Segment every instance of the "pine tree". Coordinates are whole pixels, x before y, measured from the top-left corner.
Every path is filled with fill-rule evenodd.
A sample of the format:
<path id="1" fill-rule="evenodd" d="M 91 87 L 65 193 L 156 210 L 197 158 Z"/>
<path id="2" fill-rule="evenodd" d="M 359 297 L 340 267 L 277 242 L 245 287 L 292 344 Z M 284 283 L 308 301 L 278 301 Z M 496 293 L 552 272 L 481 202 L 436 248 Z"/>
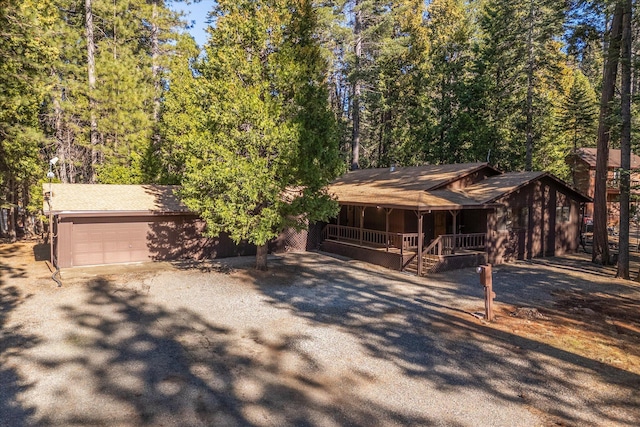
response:
<path id="1" fill-rule="evenodd" d="M 506 169 L 532 169 L 540 136 L 552 131 L 553 121 L 541 115 L 553 111 L 553 106 L 548 104 L 548 89 L 559 85 L 560 75 L 557 65 L 563 56 L 556 39 L 561 36 L 564 19 L 564 3 L 548 0 L 529 0 L 513 1 L 495 0 L 484 5 L 479 20 L 482 31 L 478 41 L 474 70 L 476 74 L 476 90 L 480 98 L 474 109 L 474 121 L 484 127 L 481 133 L 482 138 L 478 142 L 480 147 L 490 149 L 497 164 Z"/>
<path id="2" fill-rule="evenodd" d="M 606 265 L 610 263 L 607 223 L 607 202 L 606 198 L 610 136 L 611 128 L 611 104 L 614 98 L 619 62 L 622 27 L 623 9 L 623 1 L 617 1 L 616 3 L 608 39 L 608 50 L 604 70 L 603 86 L 600 101 L 600 110 L 598 128 L 595 184 L 594 193 L 594 223 L 592 261 L 599 264 Z"/>
<path id="3" fill-rule="evenodd" d="M 326 65 L 316 40 L 317 23 L 314 9 L 308 0 L 287 1 L 281 0 L 218 1 L 214 10 L 215 24 L 206 50 L 207 56 L 199 70 L 202 75 L 200 83 L 206 90 L 202 127 L 206 128 L 206 136 L 190 144 L 181 197 L 189 208 L 198 212 L 206 222 L 211 235 L 227 232 L 236 242 L 245 239 L 258 245 L 257 268 L 266 269 L 267 243 L 287 226 L 301 227 L 309 222 L 325 220 L 336 212 L 337 205 L 326 192 L 325 187 L 338 171 L 339 160 L 334 118 L 327 105 Z"/>
<path id="4" fill-rule="evenodd" d="M 340 5 L 337 24 L 332 28 L 339 42 L 334 63 L 339 64 L 340 77 L 334 77 L 336 92 L 342 101 L 334 104 L 337 115 L 344 118 L 346 111 L 344 140 L 348 141 L 345 157 L 351 157 L 351 168 L 356 167 L 352 159 L 357 158 L 357 167 L 386 166 L 392 163 L 415 163 L 420 156 L 420 143 L 425 135 L 423 127 L 425 94 L 419 88 L 423 82 L 426 45 L 426 31 L 423 25 L 424 2 L 415 0 L 382 1 L 347 1 Z"/>
<path id="5" fill-rule="evenodd" d="M 630 279 L 629 262 L 629 236 L 630 206 L 630 180 L 631 158 L 631 126 L 632 50 L 632 18 L 633 4 L 632 0 L 623 0 L 623 10 L 621 44 L 621 134 L 620 142 L 621 150 L 620 185 L 619 183 L 620 197 L 619 244 L 619 255 L 616 276 L 626 280 Z"/>
<path id="6" fill-rule="evenodd" d="M 462 2 L 455 0 L 435 0 L 428 6 L 428 18 L 427 25 L 430 47 L 428 58 L 429 69 L 428 76 L 433 122 L 425 148 L 427 161 L 434 163 L 453 163 L 467 161 L 470 147 L 466 126 L 464 99 L 468 76 L 468 64 L 471 58 L 470 41 L 471 32 L 470 23 Z"/>
<path id="7" fill-rule="evenodd" d="M 44 170 L 46 163 L 41 161 L 40 152 L 45 144 L 45 138 L 39 123 L 40 109 L 45 97 L 47 87 L 50 83 L 46 65 L 57 52 L 51 41 L 54 25 L 54 14 L 53 4 L 49 1 L 25 1 L 3 0 L 0 3 L 0 26 L 3 35 L 0 39 L 0 53 L 2 57 L 0 64 L 0 212 L 7 209 L 9 222 L 9 237 L 15 240 L 19 213 L 18 207 L 22 206 L 22 214 L 29 206 L 29 190 L 45 174 Z"/>
<path id="8" fill-rule="evenodd" d="M 51 73 L 57 80 L 51 95 L 47 118 L 48 130 L 56 136 L 58 144 L 56 150 L 60 161 L 60 178 L 66 182 L 138 183 L 155 179 L 158 175 L 156 158 L 159 151 L 158 130 L 159 110 L 168 59 L 176 47 L 173 42 L 179 22 L 178 15 L 167 8 L 165 1 L 87 0 L 83 6 L 69 0 L 59 0 L 60 29 L 58 43 L 65 45 L 58 61 L 51 65 Z"/>
<path id="9" fill-rule="evenodd" d="M 588 80 L 581 71 L 575 70 L 573 74 L 573 81 L 570 87 L 569 92 L 563 103 L 560 121 L 560 129 L 565 133 L 567 138 L 574 150 L 581 147 L 595 147 L 597 127 L 597 101 L 595 93 Z"/>
<path id="10" fill-rule="evenodd" d="M 169 89 L 165 95 L 160 114 L 160 125 L 161 143 L 160 152 L 159 181 L 168 184 L 180 184 L 185 173 L 186 162 L 192 142 L 204 139 L 206 135 L 206 131 L 198 118 L 204 117 L 207 107 L 200 102 L 208 96 L 205 91 L 203 78 L 198 78 L 194 75 L 200 51 L 193 38 L 187 34 L 179 36 L 176 47 L 176 52 L 168 66 L 170 73 L 168 77 Z"/>

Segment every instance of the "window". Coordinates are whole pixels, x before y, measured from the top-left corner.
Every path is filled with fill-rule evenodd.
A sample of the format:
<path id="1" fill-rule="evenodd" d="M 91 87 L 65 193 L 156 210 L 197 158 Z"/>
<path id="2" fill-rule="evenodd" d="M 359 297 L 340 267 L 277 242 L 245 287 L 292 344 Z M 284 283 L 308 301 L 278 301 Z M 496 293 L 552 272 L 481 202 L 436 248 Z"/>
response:
<path id="1" fill-rule="evenodd" d="M 527 229 L 529 220 L 529 207 L 521 207 L 519 208 L 513 208 L 514 228 L 523 229 Z"/>
<path id="2" fill-rule="evenodd" d="M 570 206 L 557 206 L 556 209 L 556 223 L 566 223 L 570 221 Z"/>
<path id="3" fill-rule="evenodd" d="M 504 207 L 501 207 L 496 210 L 497 221 L 497 225 L 496 227 L 497 231 L 507 231 L 511 229 L 512 225 L 512 221 L 511 214 L 510 210 Z"/>

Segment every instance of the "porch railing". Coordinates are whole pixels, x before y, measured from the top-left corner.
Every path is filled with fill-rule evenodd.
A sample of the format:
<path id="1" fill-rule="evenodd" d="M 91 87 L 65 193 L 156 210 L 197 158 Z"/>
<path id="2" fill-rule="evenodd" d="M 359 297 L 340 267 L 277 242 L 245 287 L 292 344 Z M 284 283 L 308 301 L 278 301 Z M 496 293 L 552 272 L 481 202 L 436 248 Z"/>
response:
<path id="1" fill-rule="evenodd" d="M 402 255 L 406 251 L 411 250 L 416 251 L 418 244 L 418 233 L 401 233 L 389 232 L 367 229 L 356 227 L 340 226 L 333 224 L 328 224 L 323 231 L 323 239 L 327 239 L 347 242 L 367 246 L 399 249 Z M 486 243 L 486 233 L 468 233 L 466 234 L 448 234 L 440 235 L 429 244 L 423 251 L 423 256 L 435 256 L 455 254 L 455 250 L 484 250 Z"/>
<path id="2" fill-rule="evenodd" d="M 467 234 L 450 234 L 440 235 L 429 244 L 423 251 L 423 256 L 435 256 L 455 254 L 455 251 L 459 249 L 480 249 L 484 250 L 486 246 L 486 233 L 469 233 Z"/>
<path id="3" fill-rule="evenodd" d="M 401 233 L 389 232 L 360 228 L 356 227 L 340 226 L 333 224 L 328 224 L 324 230 L 323 239 L 337 240 L 362 245 L 399 249 L 402 255 L 407 250 L 416 248 L 418 241 L 418 233 Z"/>

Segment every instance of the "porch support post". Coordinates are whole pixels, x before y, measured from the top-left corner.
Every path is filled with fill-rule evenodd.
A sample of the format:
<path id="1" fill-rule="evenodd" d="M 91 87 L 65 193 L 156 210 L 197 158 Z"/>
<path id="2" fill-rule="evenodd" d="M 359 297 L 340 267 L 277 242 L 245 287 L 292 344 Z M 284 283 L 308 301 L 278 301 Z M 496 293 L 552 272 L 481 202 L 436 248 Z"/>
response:
<path id="1" fill-rule="evenodd" d="M 457 236 L 457 217 L 459 213 L 459 211 L 454 211 L 450 210 L 450 212 L 453 218 L 453 239 L 452 250 L 452 254 L 455 254 L 456 250 Z"/>
<path id="2" fill-rule="evenodd" d="M 339 242 L 340 238 L 340 232 L 341 234 L 340 225 L 340 220 L 341 214 L 343 207 L 344 206 L 340 205 L 340 209 L 337 218 L 337 239 Z"/>
<path id="3" fill-rule="evenodd" d="M 417 244 L 418 258 L 418 276 L 422 276 L 423 262 L 422 252 L 423 246 L 423 213 L 418 211 L 418 240 Z"/>
<path id="4" fill-rule="evenodd" d="M 363 236 L 364 220 L 365 210 L 365 206 L 362 206 L 361 208 L 360 223 L 360 246 L 363 246 Z"/>
<path id="5" fill-rule="evenodd" d="M 386 232 L 386 250 L 388 253 L 389 249 L 389 216 L 391 212 L 394 209 L 385 208 L 386 220 L 385 228 Z"/>

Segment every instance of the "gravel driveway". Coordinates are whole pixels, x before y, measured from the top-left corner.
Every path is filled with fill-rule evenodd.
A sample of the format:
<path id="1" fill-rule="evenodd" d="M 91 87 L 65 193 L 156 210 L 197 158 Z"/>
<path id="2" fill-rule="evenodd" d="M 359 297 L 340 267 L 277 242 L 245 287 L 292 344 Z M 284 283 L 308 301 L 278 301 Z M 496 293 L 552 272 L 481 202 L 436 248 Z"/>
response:
<path id="1" fill-rule="evenodd" d="M 561 422 L 565 425 L 637 425 L 640 420 L 640 379 L 632 373 L 485 325 L 469 313 L 483 311 L 482 290 L 473 269 L 420 278 L 318 253 L 291 253 L 270 258 L 270 270 L 264 274 L 251 270 L 252 259 L 237 258 L 202 264 L 74 269 L 63 272 L 64 287 L 57 289 L 40 262 L 19 262 L 18 249 L 0 251 L 0 426 L 42 425 L 47 426 L 94 425 L 125 426 L 400 426 L 538 426 Z M 548 287 L 613 287 L 630 298 L 638 298 L 637 287 L 599 275 L 577 281 L 567 261 L 543 262 L 496 267 L 494 281 L 499 302 L 549 304 Z"/>

